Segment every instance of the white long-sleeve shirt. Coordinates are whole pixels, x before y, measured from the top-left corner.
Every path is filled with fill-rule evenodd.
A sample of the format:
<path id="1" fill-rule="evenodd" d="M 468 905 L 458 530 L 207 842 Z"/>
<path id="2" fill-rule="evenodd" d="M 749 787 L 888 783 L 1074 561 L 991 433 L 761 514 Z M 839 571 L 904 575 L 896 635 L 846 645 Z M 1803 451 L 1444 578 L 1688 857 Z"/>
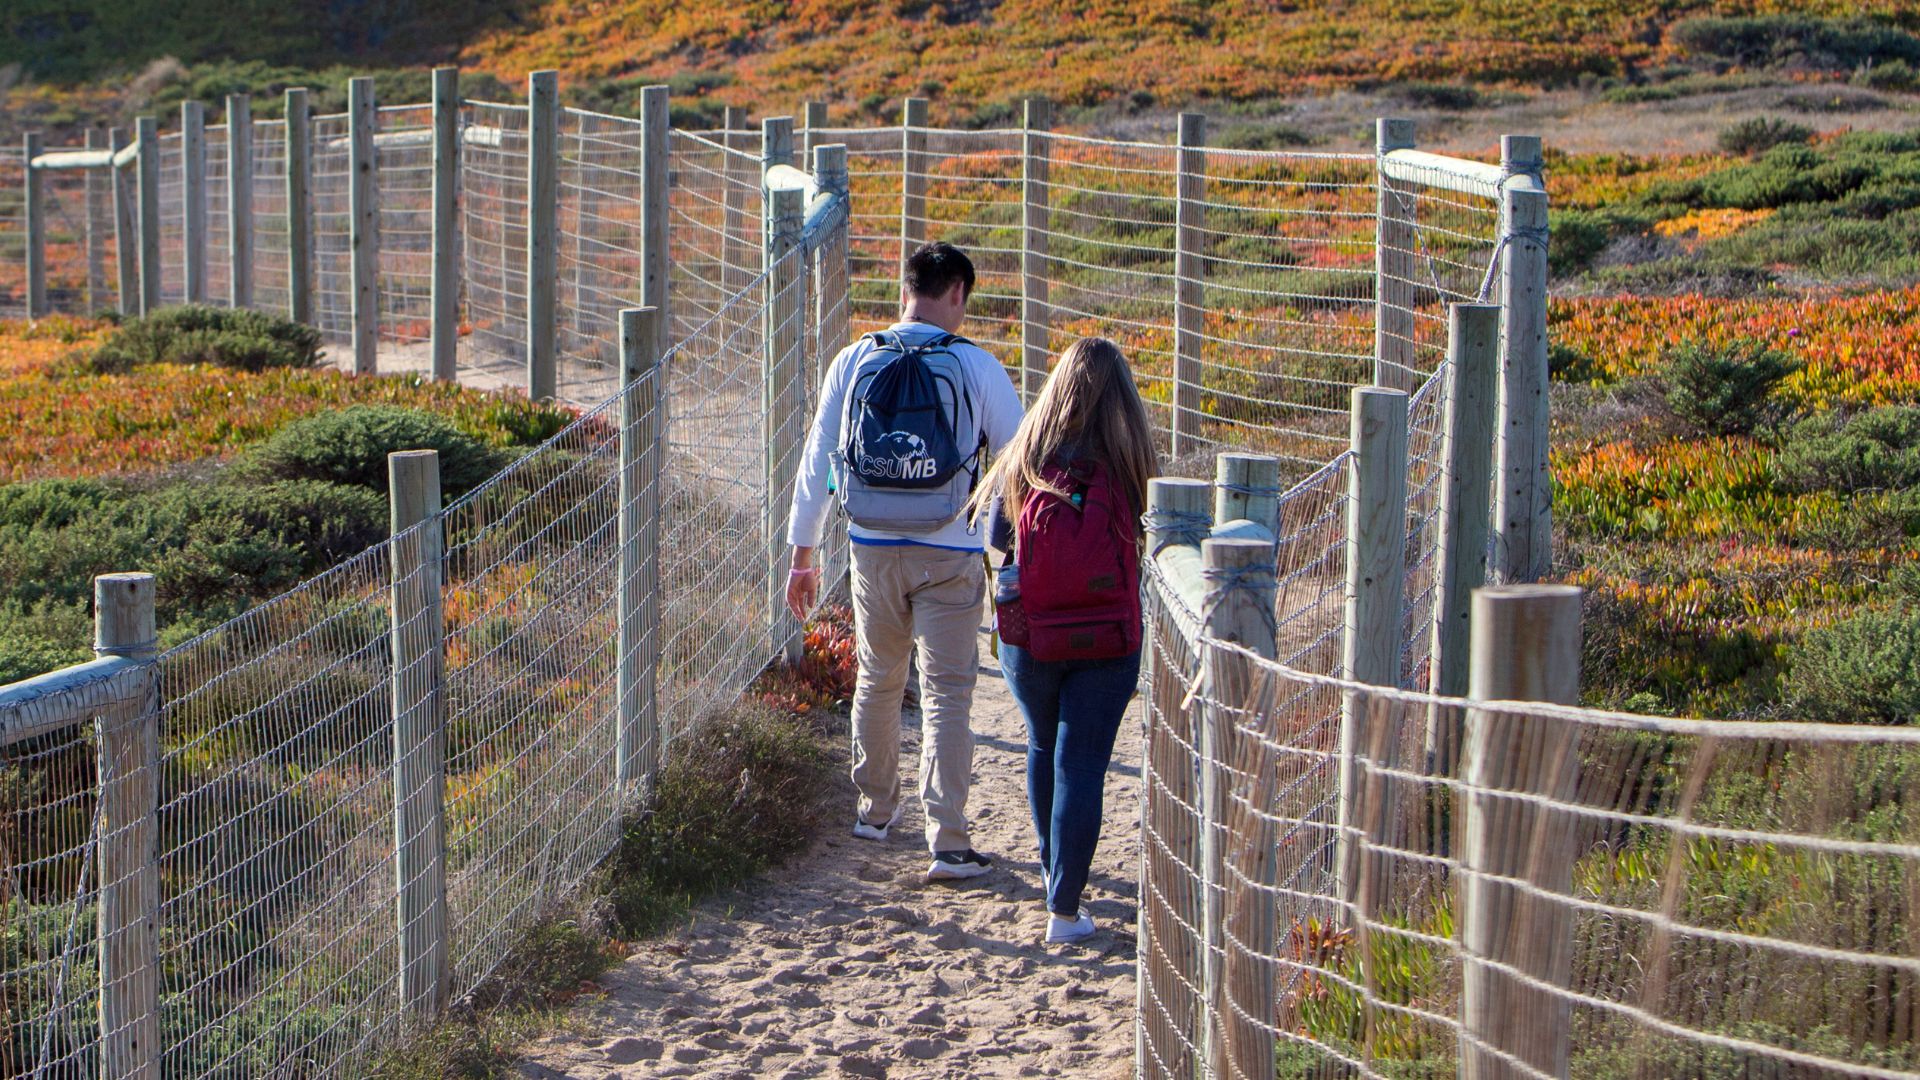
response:
<path id="1" fill-rule="evenodd" d="M 832 485 L 836 455 L 844 444 L 843 426 L 847 397 L 856 375 L 873 355 L 871 343 L 863 339 L 841 350 L 827 370 L 798 472 L 789 518 L 788 539 L 795 547 L 815 547 L 820 545 L 835 498 Z M 956 344 L 952 351 L 960 359 L 989 451 L 997 454 L 1013 436 L 1024 413 L 1019 396 L 1003 366 L 992 355 L 971 344 Z M 852 542 L 867 544 L 909 544 L 968 551 L 983 551 L 983 534 L 962 515 L 935 532 L 910 536 L 865 528 L 849 521 L 849 535 Z M 944 334 L 937 326 L 918 322 L 899 322 L 889 330 L 910 341 Z M 875 366 L 885 360 L 873 357 Z"/>

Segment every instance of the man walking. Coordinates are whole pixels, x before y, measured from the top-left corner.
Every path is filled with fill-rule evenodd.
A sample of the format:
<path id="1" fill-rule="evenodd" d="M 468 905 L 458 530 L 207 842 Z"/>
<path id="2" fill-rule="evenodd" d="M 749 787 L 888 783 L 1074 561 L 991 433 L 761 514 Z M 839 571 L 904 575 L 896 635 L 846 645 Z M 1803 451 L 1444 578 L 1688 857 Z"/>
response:
<path id="1" fill-rule="evenodd" d="M 984 592 L 983 538 L 961 513 L 990 453 L 998 452 L 1016 431 L 1023 409 L 1010 379 L 997 359 L 957 335 L 976 277 L 967 255 L 947 243 L 933 243 L 919 248 L 904 265 L 900 319 L 886 331 L 865 336 L 838 354 L 826 374 L 796 483 L 789 524 L 792 559 L 786 599 L 798 617 L 810 609 L 818 592 L 820 570 L 813 563 L 836 491 L 848 513 L 859 674 L 852 709 L 852 777 L 859 793 L 853 835 L 883 841 L 900 816 L 900 718 L 910 655 L 918 648 L 923 726 L 919 784 L 930 851 L 929 881 L 968 878 L 987 872 L 991 861 L 972 850 L 965 814 L 973 752 L 970 711 L 978 666 L 977 633 Z"/>

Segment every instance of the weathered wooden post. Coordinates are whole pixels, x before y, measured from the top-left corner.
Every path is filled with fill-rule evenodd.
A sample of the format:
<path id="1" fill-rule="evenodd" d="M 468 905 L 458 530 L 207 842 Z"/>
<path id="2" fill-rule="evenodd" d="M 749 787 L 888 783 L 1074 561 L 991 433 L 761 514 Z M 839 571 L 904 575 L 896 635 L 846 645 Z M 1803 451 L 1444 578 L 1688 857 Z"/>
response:
<path id="1" fill-rule="evenodd" d="M 226 97 L 229 264 L 229 306 L 238 309 L 250 308 L 253 303 L 253 267 L 254 245 L 253 212 L 253 126 L 249 97 L 245 94 L 233 94 Z"/>
<path id="2" fill-rule="evenodd" d="M 1200 866 L 1203 882 L 1201 921 L 1205 946 L 1204 982 L 1209 1020 L 1205 1030 L 1206 1060 L 1214 1077 L 1229 1076 L 1228 1048 L 1237 1036 L 1244 1043 L 1248 1023 L 1236 1020 L 1228 1001 L 1227 969 L 1229 945 L 1224 929 L 1230 889 L 1226 855 L 1235 838 L 1228 833 L 1230 770 L 1238 735 L 1237 725 L 1252 694 L 1257 668 L 1242 652 L 1201 645 L 1205 702 L 1200 711 L 1198 755 L 1200 774 Z M 1275 544 L 1266 540 L 1208 538 L 1200 546 L 1204 592 L 1201 610 L 1208 638 L 1235 643 L 1268 660 L 1275 656 Z"/>
<path id="3" fill-rule="evenodd" d="M 379 323 L 378 268 L 379 248 L 377 165 L 375 134 L 377 112 L 372 77 L 356 77 L 349 81 L 349 165 L 351 320 L 355 374 L 373 374 L 377 369 L 377 346 Z"/>
<path id="4" fill-rule="evenodd" d="M 157 814 L 160 772 L 158 668 L 151 663 L 132 677 L 136 689 L 124 706 L 110 710 L 99 719 L 97 765 L 100 814 L 105 827 L 99 844 L 97 928 L 98 939 L 100 1044 L 99 1076 L 113 1080 L 158 1080 L 160 1057 L 158 927 L 160 905 Z M 144 573 L 115 573 L 95 577 L 95 653 L 151 662 L 157 653 L 154 577 Z"/>
<path id="5" fill-rule="evenodd" d="M 1044 383 L 1048 369 L 1050 316 L 1048 263 L 1050 220 L 1049 176 L 1052 114 L 1050 99 L 1032 98 L 1025 100 L 1022 139 L 1022 186 L 1023 208 L 1022 252 L 1022 358 L 1021 387 L 1024 401 L 1031 403 Z"/>
<path id="6" fill-rule="evenodd" d="M 1352 390 L 1351 449 L 1347 518 L 1345 630 L 1342 671 L 1349 680 L 1393 689 L 1399 686 L 1407 511 L 1407 395 L 1399 390 L 1358 386 Z M 1387 896 L 1386 872 L 1392 869 L 1385 859 L 1361 859 L 1390 812 L 1386 806 L 1367 805 L 1363 758 L 1375 743 L 1367 726 L 1372 715 L 1366 695 L 1356 692 L 1344 695 L 1340 728 L 1338 823 L 1335 866 L 1340 900 L 1355 903 L 1361 896 L 1360 882 L 1371 874 L 1371 897 Z M 1355 922 L 1372 917 L 1373 911 L 1355 910 Z"/>
<path id="7" fill-rule="evenodd" d="M 136 315 L 140 308 L 139 246 L 140 240 L 136 223 L 137 207 L 136 183 L 137 162 L 123 167 L 116 165 L 111 171 L 117 287 L 118 311 L 124 316 Z M 126 130 L 112 127 L 108 133 L 108 146 L 116 155 L 128 145 Z"/>
<path id="8" fill-rule="evenodd" d="M 743 174 L 741 154 L 746 152 L 751 136 L 745 109 L 728 106 L 724 112 L 723 144 L 732 152 L 723 154 L 722 273 L 723 290 L 728 297 L 737 293 L 753 276 L 750 260 L 746 198 L 748 183 Z"/>
<path id="9" fill-rule="evenodd" d="M 559 108 L 557 71 L 531 72 L 528 82 L 527 265 L 527 394 L 533 400 L 551 399 L 557 394 L 555 311 L 558 193 L 557 181 Z"/>
<path id="10" fill-rule="evenodd" d="M 285 188 L 288 228 L 288 317 L 304 325 L 312 322 L 312 299 L 313 233 L 310 110 L 307 89 L 290 88 L 285 91 Z"/>
<path id="11" fill-rule="evenodd" d="M 1413 282 L 1417 236 L 1411 193 L 1400 189 L 1381 166 L 1389 153 L 1415 147 L 1415 122 L 1409 119 L 1379 118 L 1376 122 L 1377 227 L 1375 269 L 1375 303 L 1376 319 L 1374 384 L 1410 392 L 1415 387 L 1415 293 Z"/>
<path id="12" fill-rule="evenodd" d="M 160 206 L 160 152 L 156 118 L 147 115 L 136 119 L 138 226 L 140 235 L 139 250 L 140 292 L 139 314 L 146 315 L 161 305 Z"/>
<path id="13" fill-rule="evenodd" d="M 1549 391 L 1547 358 L 1548 198 L 1545 192 L 1508 186 L 1504 191 L 1502 281 L 1500 436 L 1498 446 L 1499 487 L 1496 503 L 1495 577 L 1504 584 L 1537 581 L 1551 572 L 1551 478 L 1549 470 Z M 1529 167 L 1538 172 L 1539 140 L 1534 137 L 1510 136 L 1503 138 L 1503 162 L 1508 171 L 1524 176 Z"/>
<path id="14" fill-rule="evenodd" d="M 1455 878 L 1463 962 L 1459 1074 L 1468 1080 L 1505 1080 L 1523 1075 L 1568 1076 L 1571 1002 L 1550 990 L 1571 985 L 1574 909 L 1560 900 L 1572 892 L 1574 815 L 1554 804 L 1573 800 L 1578 786 L 1579 726 L 1556 718 L 1528 714 L 1525 705 L 1468 710 L 1463 778 L 1467 785 L 1461 873 Z M 1575 705 L 1579 695 L 1581 590 L 1573 586 L 1517 585 L 1478 589 L 1473 595 L 1470 697 L 1477 702 L 1539 702 Z M 1506 966 L 1537 982 L 1529 983 L 1489 964 Z"/>
<path id="15" fill-rule="evenodd" d="M 764 236 L 767 269 L 763 367 L 764 465 L 763 546 L 768 587 L 766 611 L 772 652 L 796 661 L 801 643 L 798 623 L 785 607 L 786 566 L 785 515 L 803 437 L 802 345 L 803 255 L 792 255 L 801 245 L 804 226 L 804 192 L 797 188 L 777 188 L 767 191 Z M 773 120 L 766 129 L 771 136 Z"/>
<path id="16" fill-rule="evenodd" d="M 901 265 L 918 248 L 927 241 L 927 226 L 925 205 L 928 174 L 927 136 L 928 104 L 927 99 L 910 97 L 905 99 L 902 118 L 902 174 Z"/>
<path id="17" fill-rule="evenodd" d="M 1203 260 L 1205 217 L 1205 123 L 1201 114 L 1183 113 L 1179 115 L 1176 194 L 1174 378 L 1171 425 L 1171 451 L 1175 460 L 1198 449 L 1203 381 L 1201 361 L 1204 327 L 1204 273 Z"/>
<path id="18" fill-rule="evenodd" d="M 84 217 L 84 231 L 86 274 L 86 314 L 93 315 L 103 308 L 107 292 L 105 248 L 110 209 L 112 175 L 115 171 L 110 164 L 104 168 L 94 167 L 86 169 L 83 174 L 85 212 Z M 85 134 L 85 147 L 90 150 L 109 149 L 109 138 L 105 130 L 89 127 Z"/>
<path id="19" fill-rule="evenodd" d="M 1280 462 L 1277 457 L 1242 453 L 1221 453 L 1216 456 L 1215 502 L 1214 521 L 1221 523 L 1245 518 L 1265 528 L 1272 535 L 1277 524 L 1280 490 Z"/>
<path id="20" fill-rule="evenodd" d="M 663 85 L 643 87 L 640 98 L 642 171 L 642 305 L 660 312 L 653 324 L 655 337 L 648 345 L 655 357 L 665 356 L 671 343 L 670 173 L 671 128 L 669 88 Z"/>
<path id="21" fill-rule="evenodd" d="M 811 160 L 814 149 L 821 144 L 819 131 L 828 125 L 828 106 L 825 102 L 809 101 L 804 103 L 802 122 L 800 152 L 803 160 Z"/>
<path id="22" fill-rule="evenodd" d="M 663 742 L 657 703 L 658 663 L 660 648 L 660 515 L 667 400 L 663 357 L 655 345 L 663 337 L 660 308 L 624 309 L 620 314 L 620 341 L 624 388 L 621 400 L 619 499 L 618 717 L 616 766 L 618 779 L 631 787 L 650 782 L 657 776 Z"/>
<path id="23" fill-rule="evenodd" d="M 1439 497 L 1439 535 L 1432 633 L 1430 690 L 1446 697 L 1462 697 L 1468 689 L 1468 648 L 1472 592 L 1486 583 L 1498 374 L 1499 306 L 1487 304 L 1452 304 L 1449 309 L 1449 384 L 1442 450 L 1443 469 Z M 1453 710 L 1437 707 L 1430 709 L 1426 751 L 1429 771 L 1438 776 L 1454 776 L 1460 748 L 1459 716 Z"/>
<path id="24" fill-rule="evenodd" d="M 444 1005 L 448 988 L 444 796 L 446 703 L 443 690 L 445 641 L 441 594 L 444 543 L 439 465 L 436 450 L 394 452 L 388 456 L 391 512 L 391 604 L 394 836 L 401 1003 L 417 1019 L 429 1018 Z"/>
<path id="25" fill-rule="evenodd" d="M 762 143 L 761 166 L 762 186 L 764 192 L 766 171 L 776 165 L 794 165 L 793 134 L 793 121 L 790 116 L 766 117 L 762 123 Z"/>
<path id="26" fill-rule="evenodd" d="M 180 104 L 182 172 L 184 280 L 184 297 L 188 304 L 206 303 L 208 270 L 205 122 L 205 106 L 202 102 L 190 100 Z"/>
<path id="27" fill-rule="evenodd" d="M 42 152 L 42 136 L 38 131 L 25 133 L 23 140 L 24 207 L 26 242 L 27 313 L 30 319 L 37 319 L 47 314 L 48 306 L 45 251 L 46 245 L 46 229 L 45 182 L 42 170 L 33 165 Z"/>
<path id="28" fill-rule="evenodd" d="M 808 379 L 819 379 L 833 355 L 850 341 L 849 219 L 825 237 L 815 254 L 816 310 L 815 323 L 819 337 L 819 360 L 823 371 L 806 373 Z M 821 188 L 850 200 L 850 184 L 847 161 L 847 148 L 843 143 L 814 146 L 812 161 L 814 174 Z"/>
<path id="29" fill-rule="evenodd" d="M 457 216 L 460 148 L 459 121 L 459 68 L 439 67 L 432 72 L 432 240 L 430 298 L 430 347 L 433 379 L 449 383 L 457 379 L 457 364 L 461 246 Z"/>

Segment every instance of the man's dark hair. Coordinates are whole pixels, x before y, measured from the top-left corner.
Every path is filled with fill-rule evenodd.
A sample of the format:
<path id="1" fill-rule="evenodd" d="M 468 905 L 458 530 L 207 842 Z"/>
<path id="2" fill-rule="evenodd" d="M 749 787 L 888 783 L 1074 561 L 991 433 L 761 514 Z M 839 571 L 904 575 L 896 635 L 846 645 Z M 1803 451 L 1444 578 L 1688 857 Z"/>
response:
<path id="1" fill-rule="evenodd" d="M 943 295 L 957 282 L 963 284 L 963 296 L 970 296 L 975 284 L 975 270 L 968 256 L 958 248 L 945 242 L 936 242 L 922 245 L 906 260 L 903 275 L 904 285 L 911 294 L 931 298 Z"/>

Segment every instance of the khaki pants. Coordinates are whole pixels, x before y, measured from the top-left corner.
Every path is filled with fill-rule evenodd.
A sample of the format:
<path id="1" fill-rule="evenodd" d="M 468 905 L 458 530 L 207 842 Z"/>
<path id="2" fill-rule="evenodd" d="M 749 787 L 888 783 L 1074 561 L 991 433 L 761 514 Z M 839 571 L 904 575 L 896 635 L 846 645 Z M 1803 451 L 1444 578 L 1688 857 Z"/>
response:
<path id="1" fill-rule="evenodd" d="M 973 753 L 970 711 L 978 668 L 978 631 L 985 581 L 981 554 L 913 545 L 883 546 L 852 544 L 852 591 L 859 669 L 852 709 L 852 778 L 859 792 L 858 811 L 862 819 L 876 825 L 889 820 L 899 803 L 900 718 L 910 655 L 917 645 L 921 686 L 922 736 L 920 791 L 929 848 L 934 852 L 966 850 L 971 846 L 965 816 Z"/>

